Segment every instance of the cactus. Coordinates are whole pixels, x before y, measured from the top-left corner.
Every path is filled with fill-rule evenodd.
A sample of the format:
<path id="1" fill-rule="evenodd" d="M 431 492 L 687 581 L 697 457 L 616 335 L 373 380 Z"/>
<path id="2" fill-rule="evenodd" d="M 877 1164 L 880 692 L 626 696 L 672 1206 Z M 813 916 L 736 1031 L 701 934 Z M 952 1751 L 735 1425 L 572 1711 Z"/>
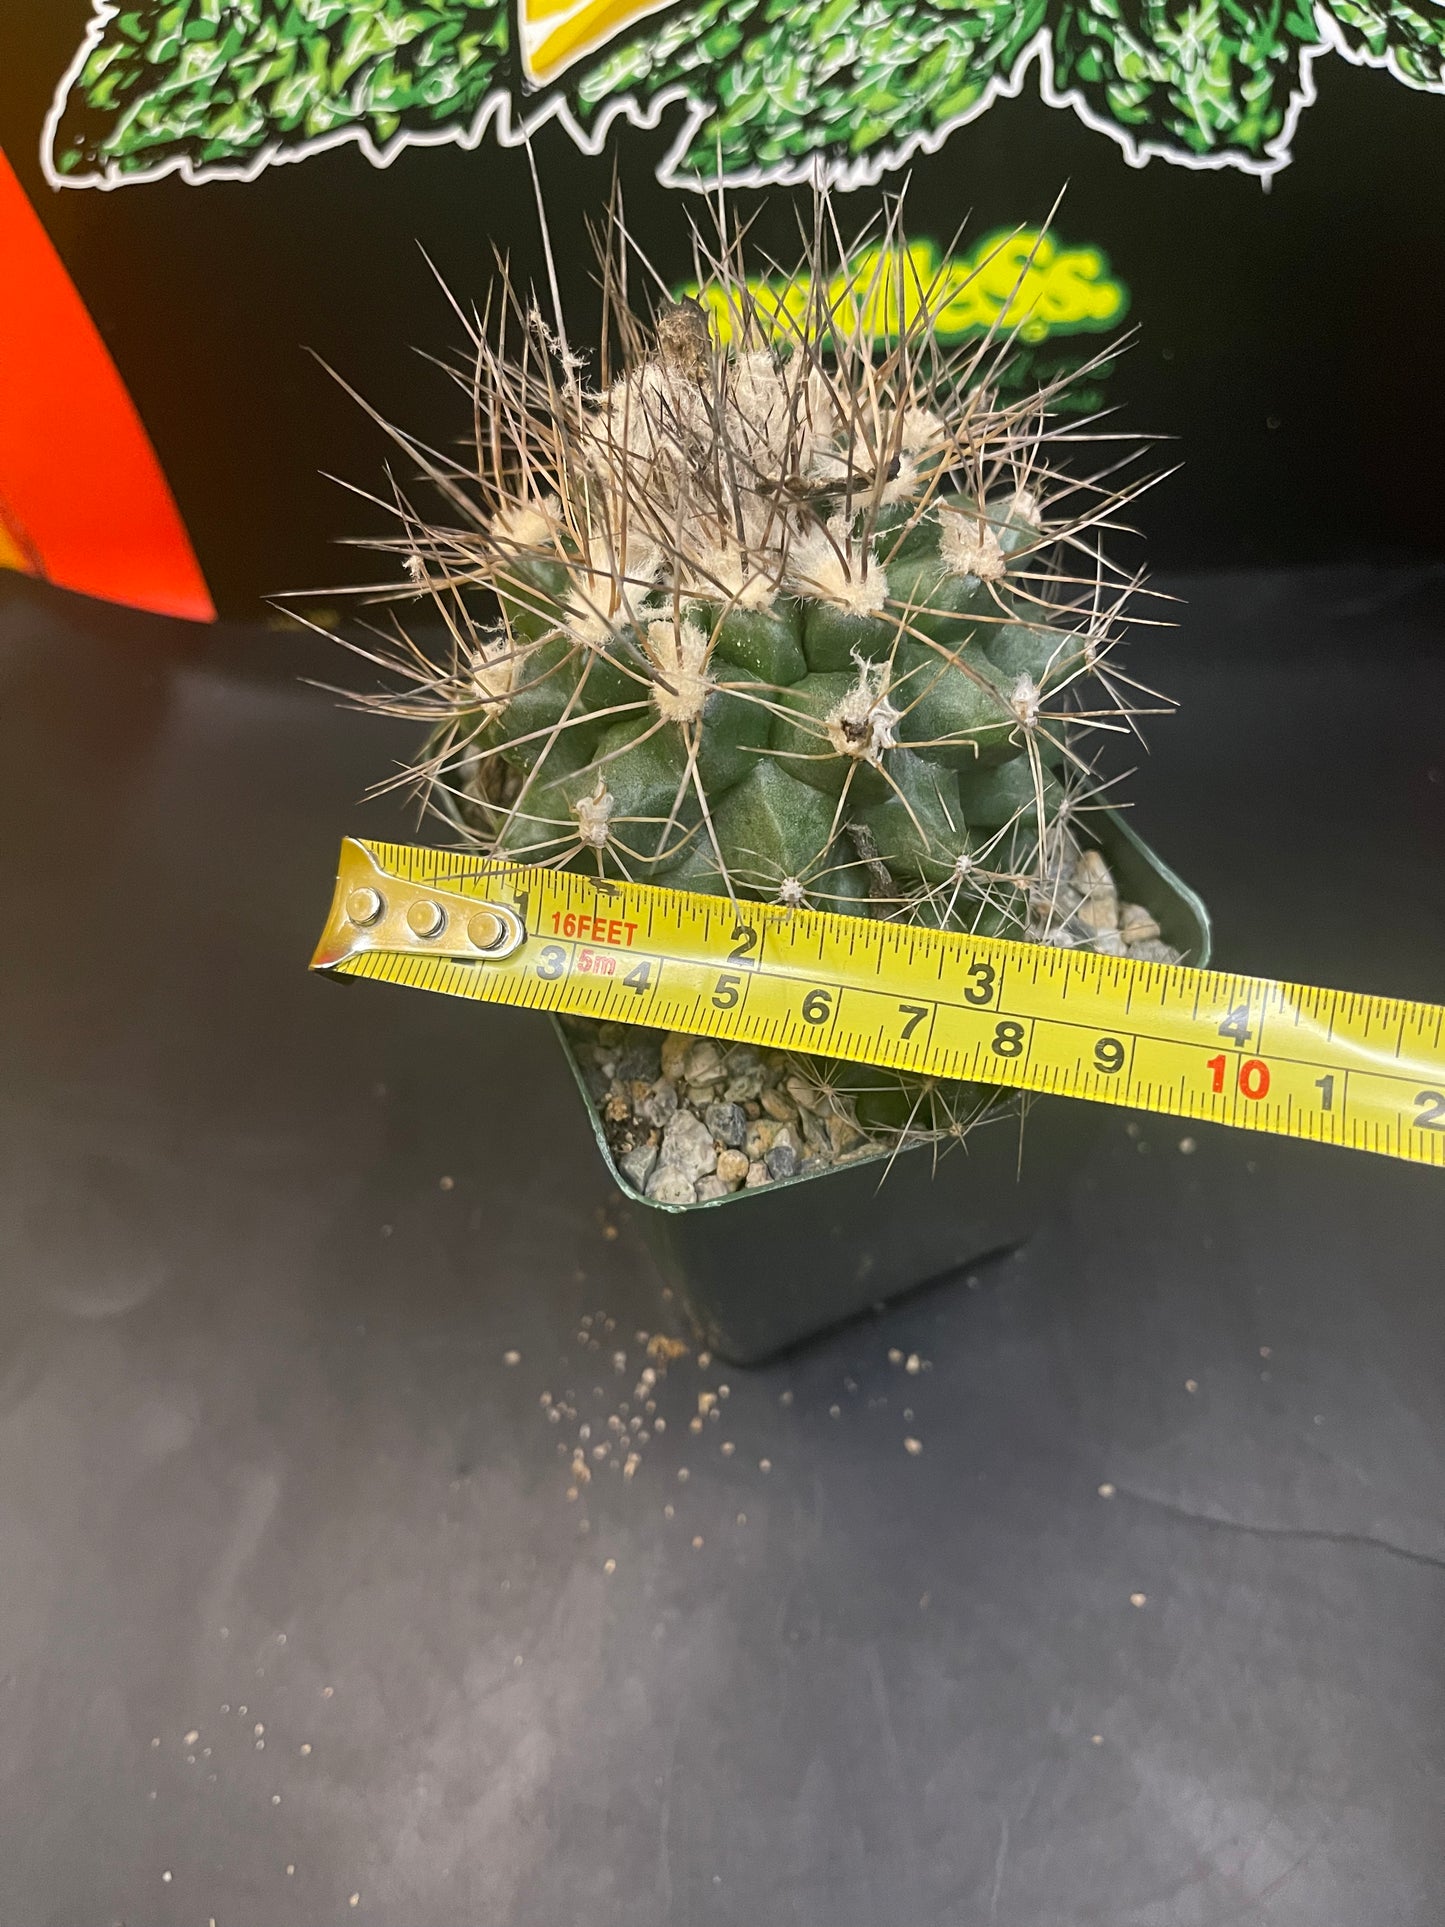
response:
<path id="1" fill-rule="evenodd" d="M 750 289 L 739 241 L 698 242 L 697 284 L 732 309 L 724 348 L 699 302 L 662 300 L 650 321 L 630 308 L 620 217 L 602 245 L 606 313 L 598 377 L 591 383 L 561 324 L 507 287 L 503 325 L 473 334 L 468 361 L 478 424 L 473 462 L 454 466 L 410 441 L 404 445 L 450 502 L 451 523 L 428 522 L 397 496 L 407 593 L 426 600 L 443 624 L 441 653 L 401 626 L 375 656 L 403 675 L 404 688 L 360 700 L 433 724 L 412 779 L 471 845 L 513 860 L 803 907 L 1162 958 L 1158 927 L 1135 905 L 1122 920 L 1106 865 L 1079 837 L 1081 814 L 1098 794 L 1089 749 L 1098 732 L 1131 727 L 1135 713 L 1110 659 L 1137 584 L 1104 559 L 1095 536 L 1124 499 L 1111 475 L 1068 477 L 1057 461 L 1056 390 L 1000 400 L 1006 339 L 946 352 L 933 334 L 939 292 L 905 282 L 915 268 L 894 203 L 865 251 L 829 246 L 834 210 L 816 207 L 799 312 L 763 307 Z M 908 1137 L 958 1132 L 986 1093 L 816 1062 L 804 1073 L 867 1124 Z"/>

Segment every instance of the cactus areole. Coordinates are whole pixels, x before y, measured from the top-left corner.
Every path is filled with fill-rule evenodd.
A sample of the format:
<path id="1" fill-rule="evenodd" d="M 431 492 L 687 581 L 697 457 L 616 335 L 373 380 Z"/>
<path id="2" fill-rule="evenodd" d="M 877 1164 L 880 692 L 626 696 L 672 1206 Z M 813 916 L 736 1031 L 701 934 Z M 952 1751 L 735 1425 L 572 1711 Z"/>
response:
<path id="1" fill-rule="evenodd" d="M 472 395 L 475 440 L 455 464 L 397 435 L 446 506 L 440 522 L 397 500 L 404 592 L 426 621 L 397 617 L 391 641 L 373 653 L 402 683 L 362 702 L 431 723 L 413 778 L 466 844 L 525 863 L 958 930 L 1172 959 L 1146 906 L 1121 905 L 1087 829 L 1101 802 L 1093 746 L 1134 726 L 1136 689 L 1112 663 L 1140 585 L 1104 555 L 1097 536 L 1132 492 L 1118 437 L 1056 423 L 1057 388 L 1020 397 L 1003 383 L 1009 339 L 946 348 L 932 324 L 953 289 L 898 289 L 915 268 L 896 203 L 856 246 L 834 245 L 834 211 L 824 197 L 804 220 L 803 301 L 787 319 L 756 309 L 740 238 L 696 239 L 696 276 L 711 305 L 657 298 L 641 313 L 628 292 L 657 287 L 614 209 L 600 250 L 605 312 L 600 353 L 582 356 L 559 318 L 506 284 L 457 372 Z M 907 1138 L 957 1132 L 984 1095 L 859 1072 L 849 1105 Z M 871 265 L 866 282 L 848 270 L 863 248 Z M 708 316 L 729 304 L 725 344 Z M 839 1079 L 811 1070 L 836 1103 Z"/>

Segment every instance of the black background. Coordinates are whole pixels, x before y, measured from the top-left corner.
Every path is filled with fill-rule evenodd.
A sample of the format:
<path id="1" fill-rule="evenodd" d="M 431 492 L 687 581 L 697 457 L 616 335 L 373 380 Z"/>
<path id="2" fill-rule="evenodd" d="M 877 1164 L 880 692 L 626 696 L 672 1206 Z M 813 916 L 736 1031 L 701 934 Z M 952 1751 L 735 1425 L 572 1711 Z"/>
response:
<path id="1" fill-rule="evenodd" d="M 1445 310 L 1445 102 L 1329 55 L 1314 63 L 1318 98 L 1301 116 L 1292 162 L 1268 186 L 1236 170 L 1197 171 L 1157 160 L 1133 169 L 1112 140 L 1038 100 L 1033 83 L 910 165 L 910 232 L 944 241 L 972 210 L 968 234 L 1043 222 L 1061 186 L 1068 190 L 1054 229 L 1065 245 L 1099 245 L 1131 292 L 1140 337 L 1109 383 L 1129 427 L 1176 437 L 1184 469 L 1139 512 L 1155 564 L 1165 569 L 1430 558 L 1445 552 L 1437 473 L 1445 416 L 1440 317 Z M 461 333 L 416 244 L 464 301 L 484 299 L 498 243 L 525 279 L 541 265 L 525 154 L 496 146 L 412 148 L 377 170 L 352 145 L 265 169 L 255 180 L 189 186 L 175 177 L 111 191 L 50 188 L 38 168 L 40 129 L 54 85 L 80 41 L 86 8 L 32 4 L 0 64 L 0 140 L 54 236 L 142 412 L 179 499 L 219 606 L 244 617 L 271 591 L 352 579 L 373 565 L 330 548 L 338 537 L 377 526 L 362 504 L 322 477 L 323 469 L 374 487 L 387 451 L 382 437 L 304 351 L 314 348 L 389 417 L 436 441 L 466 431 L 458 393 L 411 349 L 449 350 Z M 597 315 L 585 221 L 602 209 L 615 159 L 635 230 L 671 283 L 688 271 L 686 216 L 702 204 L 654 179 L 673 121 L 650 133 L 618 126 L 603 156 L 588 158 L 554 125 L 534 143 L 575 335 L 586 340 Z M 787 254 L 801 195 L 773 190 L 757 233 Z M 902 175 L 844 198 L 844 227 L 860 224 Z M 759 196 L 737 194 L 739 212 L 752 212 Z"/>

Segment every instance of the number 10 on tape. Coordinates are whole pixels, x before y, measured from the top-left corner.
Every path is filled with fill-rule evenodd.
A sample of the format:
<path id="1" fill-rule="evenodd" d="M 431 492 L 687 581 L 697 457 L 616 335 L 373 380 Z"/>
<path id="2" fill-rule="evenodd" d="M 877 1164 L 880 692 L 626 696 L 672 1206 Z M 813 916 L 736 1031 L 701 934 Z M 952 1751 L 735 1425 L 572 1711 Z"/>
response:
<path id="1" fill-rule="evenodd" d="M 334 900 L 312 967 L 453 995 L 790 1049 L 938 1076 L 1078 1097 L 1352 1147 L 1445 1167 L 1445 1009 L 1436 1006 L 847 917 L 594 879 L 447 852 L 346 840 Z"/>

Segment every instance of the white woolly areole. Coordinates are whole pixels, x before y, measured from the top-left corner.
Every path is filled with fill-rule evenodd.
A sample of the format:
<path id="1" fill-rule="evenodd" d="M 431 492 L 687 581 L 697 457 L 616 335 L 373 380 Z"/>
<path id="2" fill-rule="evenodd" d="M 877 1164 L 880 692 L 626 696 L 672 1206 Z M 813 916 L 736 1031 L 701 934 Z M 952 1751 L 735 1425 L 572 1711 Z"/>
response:
<path id="1" fill-rule="evenodd" d="M 1025 674 L 1018 678 L 1010 698 L 1010 705 L 1020 722 L 1027 728 L 1032 728 L 1036 723 L 1040 712 L 1041 691 L 1031 677 Z"/>
<path id="2" fill-rule="evenodd" d="M 871 542 L 862 542 L 850 532 L 846 516 L 834 516 L 825 530 L 815 525 L 793 543 L 788 556 L 789 583 L 801 594 L 828 603 L 851 615 L 867 617 L 882 613 L 887 597 L 887 575 L 872 552 Z"/>
<path id="3" fill-rule="evenodd" d="M 902 714 L 888 700 L 885 686 L 886 665 L 859 661 L 857 681 L 828 716 L 825 724 L 830 742 L 836 752 L 876 766 L 881 760 L 884 751 L 897 746 L 893 731 Z"/>
<path id="4" fill-rule="evenodd" d="M 573 807 L 579 826 L 579 838 L 584 845 L 600 850 L 608 844 L 610 833 L 610 821 L 617 807 L 616 800 L 606 786 L 605 778 L 599 775 L 592 795 L 578 800 Z"/>
<path id="5" fill-rule="evenodd" d="M 1011 519 L 1025 523 L 1036 530 L 1042 529 L 1040 505 L 1037 497 L 1027 488 L 1021 487 L 1014 493 L 1009 505 L 1009 512 Z"/>
<path id="6" fill-rule="evenodd" d="M 699 719 L 713 685 L 707 673 L 708 637 L 697 624 L 685 616 L 679 623 L 661 620 L 649 622 L 643 638 L 644 651 L 662 680 L 652 684 L 652 701 L 665 721 L 685 723 Z"/>
<path id="7" fill-rule="evenodd" d="M 803 883 L 796 877 L 787 877 L 780 882 L 776 895 L 776 901 L 781 905 L 791 909 L 805 907 L 807 898 Z"/>
<path id="8" fill-rule="evenodd" d="M 939 513 L 940 536 L 939 547 L 940 557 L 951 570 L 960 575 L 971 575 L 985 581 L 998 580 L 1006 573 L 1006 561 L 994 530 L 979 514 L 956 510 L 940 504 Z"/>
<path id="9" fill-rule="evenodd" d="M 678 465 L 685 442 L 701 433 L 706 424 L 706 404 L 697 383 L 656 359 L 643 364 L 618 380 L 599 398 L 596 413 L 585 435 L 589 451 L 605 471 L 625 471 L 632 462 Z"/>
<path id="10" fill-rule="evenodd" d="M 592 537 L 585 555 L 569 565 L 573 585 L 567 607 L 567 632 L 588 646 L 601 647 L 610 639 L 619 622 L 629 622 L 638 601 L 655 585 L 663 573 L 664 557 L 657 543 L 629 531 L 626 540 L 613 544 L 601 532 Z"/>
<path id="11" fill-rule="evenodd" d="M 921 493 L 924 483 L 936 473 L 949 437 L 945 422 L 932 411 L 910 402 L 894 419 L 896 426 L 885 439 L 885 446 L 897 446 L 898 452 L 896 471 L 880 493 L 882 505 L 891 506 L 912 501 Z"/>
<path id="12" fill-rule="evenodd" d="M 495 545 L 508 557 L 522 551 L 551 550 L 557 547 L 558 524 L 553 513 L 557 506 L 554 502 L 528 502 L 522 501 L 508 506 L 492 518 L 489 531 Z"/>
<path id="13" fill-rule="evenodd" d="M 730 607 L 765 612 L 772 610 L 779 584 L 777 574 L 769 571 L 767 564 L 776 562 L 776 557 L 765 552 L 744 554 L 735 544 L 702 547 L 690 561 L 685 595 L 694 600 L 724 603 Z"/>
<path id="14" fill-rule="evenodd" d="M 949 434 L 942 418 L 930 410 L 915 404 L 909 404 L 903 411 L 899 445 L 903 451 L 914 454 L 941 449 Z"/>
<path id="15" fill-rule="evenodd" d="M 483 642 L 472 654 L 468 669 L 471 687 L 484 706 L 500 713 L 505 707 L 518 681 L 519 653 L 501 638 Z"/>
<path id="16" fill-rule="evenodd" d="M 898 457 L 896 469 L 891 480 L 884 485 L 879 498 L 882 506 L 889 507 L 912 502 L 921 493 L 924 476 L 919 464 L 913 455 L 904 453 Z"/>

